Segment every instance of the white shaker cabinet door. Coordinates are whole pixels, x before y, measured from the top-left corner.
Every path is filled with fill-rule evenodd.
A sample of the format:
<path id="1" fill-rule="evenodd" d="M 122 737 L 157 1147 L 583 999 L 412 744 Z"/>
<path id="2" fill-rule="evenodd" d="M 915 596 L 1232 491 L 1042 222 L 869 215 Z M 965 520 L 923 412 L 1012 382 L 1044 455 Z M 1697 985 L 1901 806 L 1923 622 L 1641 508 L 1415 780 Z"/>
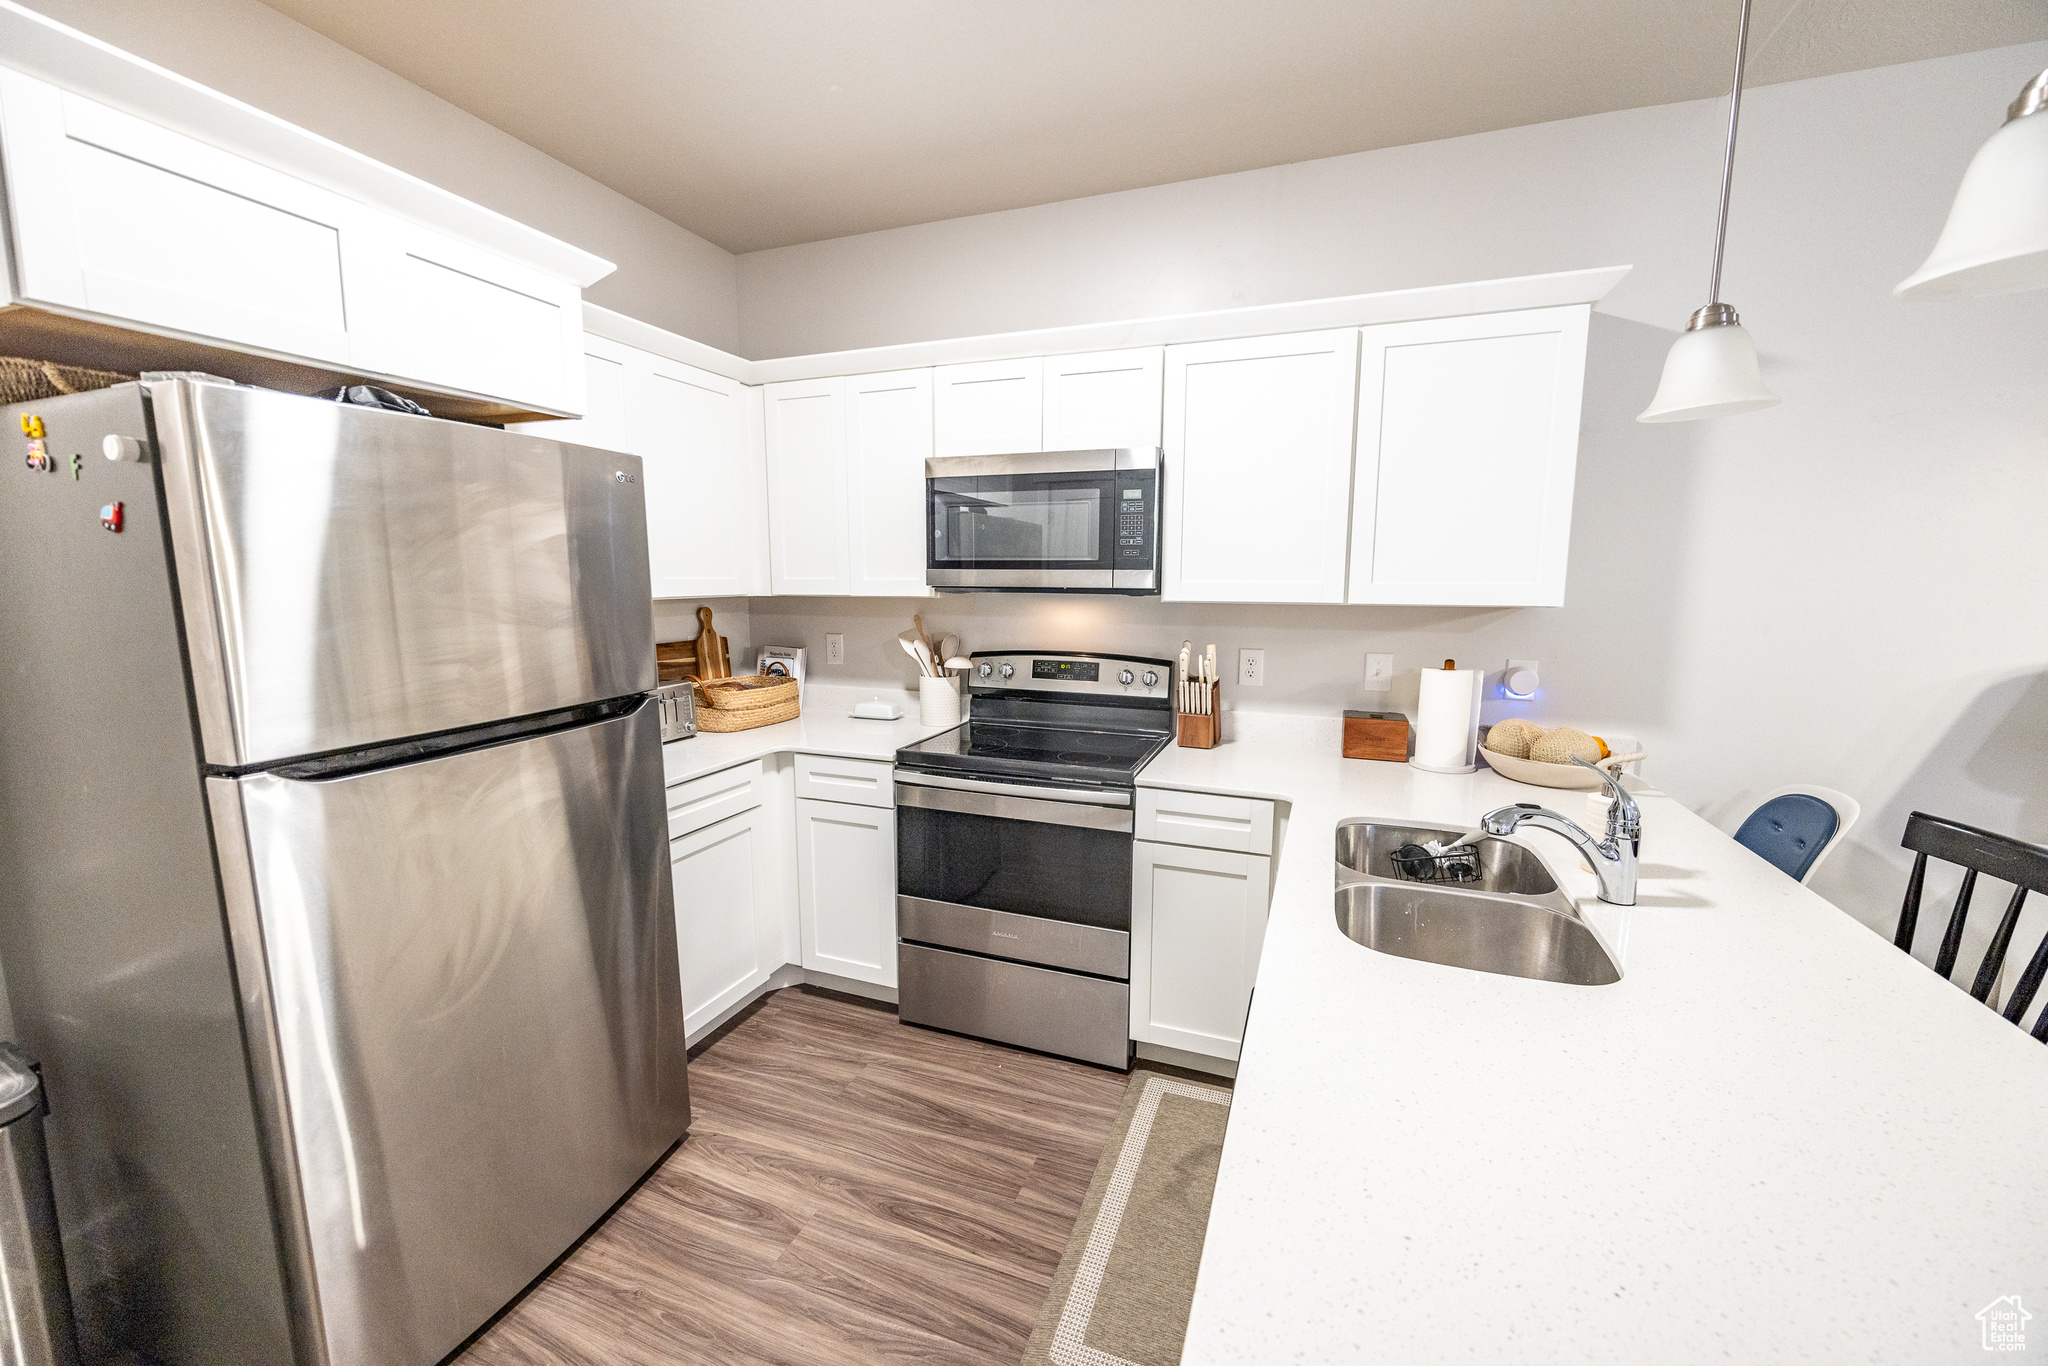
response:
<path id="1" fill-rule="evenodd" d="M 847 430 L 849 586 L 853 595 L 913 596 L 926 594 L 925 511 L 925 462 L 933 453 L 932 371 L 928 368 L 847 378 Z"/>
<path id="2" fill-rule="evenodd" d="M 1589 306 L 1573 306 L 1383 325 L 1363 329 L 1349 602 L 1554 607 L 1564 601 Z"/>
<path id="3" fill-rule="evenodd" d="M 629 376 L 634 450 L 643 456 L 652 590 L 656 599 L 742 596 L 765 591 L 766 500 L 764 463 L 756 412 L 761 398 L 757 389 L 667 358 L 640 352 L 642 361 Z"/>
<path id="4" fill-rule="evenodd" d="M 644 352 L 593 334 L 586 334 L 582 340 L 585 401 L 582 417 L 511 424 L 508 429 L 532 435 L 629 454 L 641 454 L 632 441 L 632 428 L 628 405 L 629 377 L 636 362 L 645 360 Z"/>
<path id="5" fill-rule="evenodd" d="M 349 283 L 353 360 L 359 367 L 542 410 L 578 415 L 585 409 L 581 296 L 575 285 L 418 226 L 378 214 L 368 234 L 374 249 L 364 274 Z"/>
<path id="6" fill-rule="evenodd" d="M 1045 358 L 1043 449 L 1055 451 L 1124 448 L 1158 448 L 1161 438 L 1164 350 L 1160 346 Z"/>
<path id="7" fill-rule="evenodd" d="M 16 294 L 24 301 L 106 316 L 151 329 L 344 367 L 352 365 L 348 291 L 369 272 L 360 256 L 374 212 L 331 192 L 8 69 L 0 68 L 0 129 L 5 138 L 7 207 L 13 244 Z"/>
<path id="8" fill-rule="evenodd" d="M 846 382 L 841 376 L 814 380 L 776 382 L 763 386 L 768 478 L 772 592 L 776 594 L 843 595 L 849 592 L 846 444 Z"/>
<path id="9" fill-rule="evenodd" d="M 1029 452 L 1047 449 L 1043 444 L 1043 359 L 1032 358 L 940 366 L 934 370 L 935 454 L 941 457 Z"/>
<path id="10" fill-rule="evenodd" d="M 1356 329 L 1167 347 L 1165 363 L 1163 597 L 1173 600 L 1256 602 L 1343 602 L 1345 594 L 1358 345 Z"/>
<path id="11" fill-rule="evenodd" d="M 796 803 L 802 967 L 893 989 L 897 982 L 895 899 L 895 812 L 889 808 L 799 798 Z"/>
<path id="12" fill-rule="evenodd" d="M 772 914 L 766 873 L 776 852 L 772 823 L 766 810 L 758 807 L 670 841 L 686 1036 L 692 1036 L 763 983 L 780 964 L 764 956 L 764 923 Z"/>
<path id="13" fill-rule="evenodd" d="M 1261 855 L 1142 842 L 1134 844 L 1133 933 L 1130 990 L 1133 1039 L 1225 1060 L 1237 1060 L 1259 961 L 1268 912 L 1271 859 Z"/>

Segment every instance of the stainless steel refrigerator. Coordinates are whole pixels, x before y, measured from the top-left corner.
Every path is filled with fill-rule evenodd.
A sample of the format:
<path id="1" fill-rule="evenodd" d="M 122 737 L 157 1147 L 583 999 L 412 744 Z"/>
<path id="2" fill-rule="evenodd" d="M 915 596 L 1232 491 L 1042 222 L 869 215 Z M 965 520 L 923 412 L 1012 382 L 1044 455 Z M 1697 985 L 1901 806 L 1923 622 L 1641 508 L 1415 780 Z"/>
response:
<path id="1" fill-rule="evenodd" d="M 477 427 L 178 377 L 4 409 L 0 539 L 8 565 L 0 618 L 0 958 L 16 1034 L 44 1068 L 53 1172 L 71 1285 L 87 1353 L 216 1366 L 425 1366 L 444 1357 L 560 1255 L 681 1138 L 690 1117 L 663 790 L 639 459 Z"/>

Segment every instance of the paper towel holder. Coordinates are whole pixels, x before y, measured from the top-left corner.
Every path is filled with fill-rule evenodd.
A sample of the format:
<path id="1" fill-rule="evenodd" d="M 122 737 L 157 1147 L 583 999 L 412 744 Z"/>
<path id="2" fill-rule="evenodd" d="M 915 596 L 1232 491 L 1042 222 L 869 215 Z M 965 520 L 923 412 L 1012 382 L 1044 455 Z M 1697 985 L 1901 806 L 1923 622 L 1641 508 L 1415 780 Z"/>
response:
<path id="1" fill-rule="evenodd" d="M 1458 669 L 1455 659 L 1445 659 L 1442 670 L 1425 670 L 1421 673 L 1413 754 L 1407 763 L 1420 771 L 1444 774 L 1468 774 L 1477 770 L 1477 728 L 1483 671 Z M 1446 675 L 1457 676 L 1455 682 L 1446 679 Z"/>

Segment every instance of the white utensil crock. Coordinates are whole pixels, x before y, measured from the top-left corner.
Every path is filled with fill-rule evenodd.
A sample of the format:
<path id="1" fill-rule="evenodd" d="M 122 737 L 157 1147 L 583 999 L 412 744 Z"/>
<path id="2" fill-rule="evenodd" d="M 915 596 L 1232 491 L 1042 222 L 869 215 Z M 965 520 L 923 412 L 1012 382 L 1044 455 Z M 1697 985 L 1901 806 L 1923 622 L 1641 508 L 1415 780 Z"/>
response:
<path id="1" fill-rule="evenodd" d="M 961 721 L 961 700 L 959 679 L 951 675 L 942 677 L 919 677 L 920 718 L 923 725 L 930 726 L 953 726 Z"/>

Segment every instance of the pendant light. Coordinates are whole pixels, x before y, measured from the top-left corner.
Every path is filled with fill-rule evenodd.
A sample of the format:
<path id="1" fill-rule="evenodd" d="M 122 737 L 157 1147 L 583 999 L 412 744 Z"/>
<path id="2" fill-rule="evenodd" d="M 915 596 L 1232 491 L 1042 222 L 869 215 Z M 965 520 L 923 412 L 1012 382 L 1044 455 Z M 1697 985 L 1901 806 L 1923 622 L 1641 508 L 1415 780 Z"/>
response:
<path id="1" fill-rule="evenodd" d="M 1754 343 L 1733 307 L 1719 300 L 1720 282 L 1750 15 L 1750 0 L 1742 0 L 1708 304 L 1694 312 L 1668 354 L 1656 396 L 1638 420 L 1644 422 L 1672 422 L 1738 414 L 1774 405 L 1781 400 L 1763 384 Z"/>
<path id="2" fill-rule="evenodd" d="M 1930 256 L 1919 270 L 1895 287 L 1894 295 L 1904 298 L 1974 297 L 2018 292 L 2048 286 L 2048 70 L 2028 82 L 2008 108 L 2008 119 L 1979 149 L 1966 170 L 1946 222 Z"/>

